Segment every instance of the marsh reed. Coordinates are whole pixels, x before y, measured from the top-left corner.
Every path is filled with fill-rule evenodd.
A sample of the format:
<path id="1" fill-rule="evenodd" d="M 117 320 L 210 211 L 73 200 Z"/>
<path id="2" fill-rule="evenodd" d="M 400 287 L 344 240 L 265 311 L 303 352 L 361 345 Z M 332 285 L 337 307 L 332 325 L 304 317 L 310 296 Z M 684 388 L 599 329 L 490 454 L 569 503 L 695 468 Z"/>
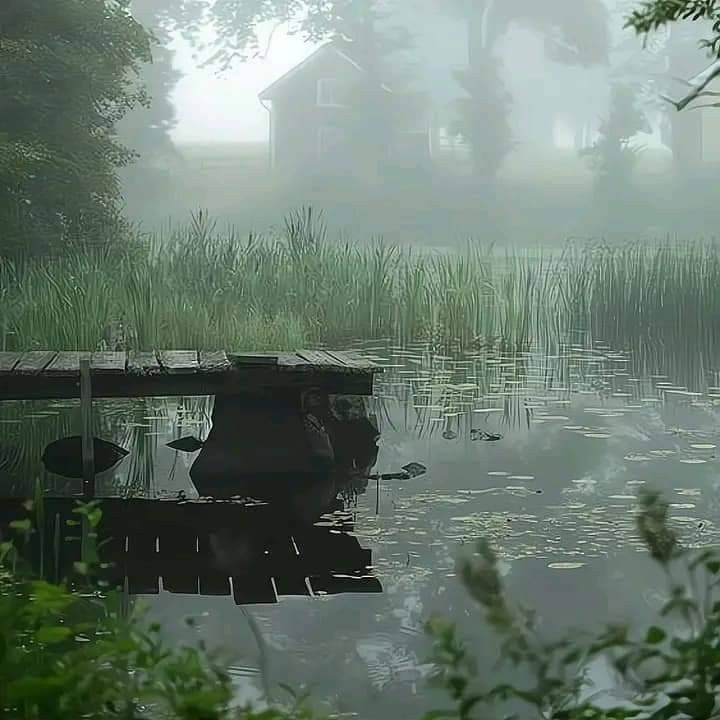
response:
<path id="1" fill-rule="evenodd" d="M 424 252 L 376 241 L 360 245 L 329 240 L 322 216 L 309 209 L 291 213 L 282 229 L 269 236 L 241 237 L 232 230 L 223 232 L 202 212 L 186 227 L 160 235 L 144 236 L 133 244 L 134 250 L 121 255 L 93 252 L 12 263 L 0 260 L 0 333 L 6 349 L 184 348 L 240 350 L 287 349 L 308 346 L 341 346 L 357 340 L 384 340 L 397 346 L 420 340 L 438 347 L 468 348 L 501 343 L 512 349 L 539 347 L 551 352 L 571 337 L 598 339 L 620 349 L 640 350 L 656 342 L 683 346 L 690 352 L 715 352 L 720 328 L 720 253 L 712 244 L 599 246 L 569 247 L 560 257 L 510 252 L 499 258 L 490 247 L 472 243 L 455 253 Z"/>

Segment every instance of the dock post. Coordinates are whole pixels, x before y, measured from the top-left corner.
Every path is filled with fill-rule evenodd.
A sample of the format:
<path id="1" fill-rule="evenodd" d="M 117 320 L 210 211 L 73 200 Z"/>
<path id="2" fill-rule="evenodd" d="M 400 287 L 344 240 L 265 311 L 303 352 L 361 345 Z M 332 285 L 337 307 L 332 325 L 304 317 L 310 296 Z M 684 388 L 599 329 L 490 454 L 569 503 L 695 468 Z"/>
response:
<path id="1" fill-rule="evenodd" d="M 94 444 L 92 426 L 92 392 L 91 387 L 90 364 L 87 356 L 80 359 L 80 385 L 81 407 L 82 439 L 83 496 L 87 499 L 94 499 L 95 493 Z"/>

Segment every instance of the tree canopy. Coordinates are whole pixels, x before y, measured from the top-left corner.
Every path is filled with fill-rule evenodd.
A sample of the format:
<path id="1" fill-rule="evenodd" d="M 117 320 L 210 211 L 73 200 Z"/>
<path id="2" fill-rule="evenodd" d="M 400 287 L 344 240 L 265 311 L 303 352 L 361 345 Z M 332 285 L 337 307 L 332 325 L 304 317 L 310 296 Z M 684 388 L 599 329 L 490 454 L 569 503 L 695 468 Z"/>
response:
<path id="1" fill-rule="evenodd" d="M 130 161 L 132 154 L 116 140 L 115 125 L 133 105 L 145 102 L 145 94 L 134 78 L 141 63 L 149 59 L 149 36 L 130 14 L 126 0 L 6 0 L 0 7 L 0 215 L 0 250 L 43 250 L 60 241 L 86 233 L 95 237 L 118 217 L 120 197 L 116 169 Z"/>

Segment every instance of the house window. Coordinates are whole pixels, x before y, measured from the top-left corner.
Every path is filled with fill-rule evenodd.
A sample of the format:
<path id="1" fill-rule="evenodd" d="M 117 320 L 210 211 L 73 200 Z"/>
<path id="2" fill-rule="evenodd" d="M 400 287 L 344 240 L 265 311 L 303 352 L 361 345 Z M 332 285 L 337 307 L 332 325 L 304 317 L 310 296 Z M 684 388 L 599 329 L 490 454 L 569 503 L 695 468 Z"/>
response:
<path id="1" fill-rule="evenodd" d="M 317 81 L 317 105 L 321 107 L 346 107 L 347 105 L 343 98 L 342 85 L 337 78 L 324 78 Z"/>

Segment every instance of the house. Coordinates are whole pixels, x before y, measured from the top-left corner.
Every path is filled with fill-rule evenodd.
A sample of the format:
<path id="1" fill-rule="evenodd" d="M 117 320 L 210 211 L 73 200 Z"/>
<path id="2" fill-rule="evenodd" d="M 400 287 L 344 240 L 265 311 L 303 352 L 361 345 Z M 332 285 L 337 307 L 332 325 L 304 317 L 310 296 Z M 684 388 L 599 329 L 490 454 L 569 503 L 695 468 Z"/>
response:
<path id="1" fill-rule="evenodd" d="M 397 162 L 406 165 L 430 160 L 430 125 L 423 112 L 418 112 L 417 97 L 409 94 L 396 93 L 353 58 L 340 46 L 331 42 L 320 47 L 302 62 L 264 90 L 258 97 L 270 114 L 269 147 L 271 167 L 280 175 L 290 177 L 297 175 L 375 176 L 390 164 Z"/>

